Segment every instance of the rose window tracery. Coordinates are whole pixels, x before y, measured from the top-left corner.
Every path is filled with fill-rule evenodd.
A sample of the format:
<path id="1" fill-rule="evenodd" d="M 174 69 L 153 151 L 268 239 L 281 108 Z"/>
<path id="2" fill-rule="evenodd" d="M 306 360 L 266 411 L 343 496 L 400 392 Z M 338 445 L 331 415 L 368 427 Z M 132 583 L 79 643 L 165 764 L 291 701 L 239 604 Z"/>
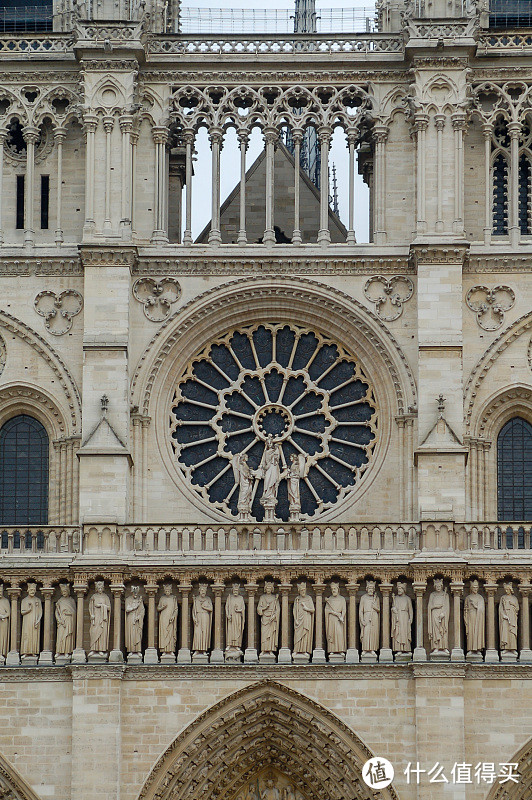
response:
<path id="1" fill-rule="evenodd" d="M 352 354 L 323 334 L 293 325 L 260 324 L 229 332 L 206 347 L 194 357 L 179 381 L 172 400 L 170 412 L 171 443 L 180 469 L 195 489 L 206 501 L 225 513 L 241 521 L 305 520 L 331 507 L 353 489 L 370 463 L 378 434 L 376 403 L 372 387 Z"/>

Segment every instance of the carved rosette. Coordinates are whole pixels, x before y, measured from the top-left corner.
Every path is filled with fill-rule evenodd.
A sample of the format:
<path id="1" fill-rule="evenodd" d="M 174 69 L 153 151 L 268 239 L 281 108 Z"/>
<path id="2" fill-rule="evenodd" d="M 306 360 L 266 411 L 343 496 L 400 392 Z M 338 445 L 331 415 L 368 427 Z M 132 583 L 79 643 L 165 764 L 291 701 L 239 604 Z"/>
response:
<path id="1" fill-rule="evenodd" d="M 515 302 L 515 292 L 508 286 L 499 285 L 491 289 L 485 286 L 475 286 L 468 290 L 466 297 L 466 303 L 469 308 L 476 313 L 479 326 L 484 330 L 490 332 L 498 330 L 502 325 L 504 321 L 504 314 L 514 306 Z"/>
<path id="2" fill-rule="evenodd" d="M 161 322 L 168 318 L 171 312 L 172 305 L 176 303 L 181 296 L 181 288 L 179 283 L 175 278 L 167 277 L 159 280 L 147 277 L 143 277 L 136 280 L 132 287 L 133 294 L 136 300 L 143 305 L 144 314 L 148 320 L 155 322 Z"/>
<path id="3" fill-rule="evenodd" d="M 233 517 L 238 514 L 239 493 L 244 489 L 236 481 L 233 466 L 236 455 L 245 454 L 253 474 L 253 484 L 250 488 L 251 518 L 262 522 L 265 511 L 260 499 L 263 495 L 265 477 L 259 469 L 268 438 L 279 448 L 280 456 L 276 517 L 285 521 L 289 519 L 290 467 L 294 454 L 306 463 L 299 482 L 302 521 L 333 506 L 353 489 L 370 463 L 378 433 L 376 403 L 371 385 L 351 353 L 322 334 L 295 326 L 263 324 L 228 333 L 201 351 L 191 362 L 178 384 L 170 408 L 170 436 L 179 469 L 205 501 Z"/>
<path id="4" fill-rule="evenodd" d="M 380 275 L 369 278 L 364 287 L 364 293 L 366 297 L 370 302 L 375 304 L 375 310 L 380 319 L 390 322 L 399 318 L 403 311 L 403 305 L 410 300 L 413 295 L 414 288 L 411 279 L 405 276 L 397 275 L 389 278 Z"/>
<path id="5" fill-rule="evenodd" d="M 45 326 L 48 331 L 55 336 L 59 336 L 63 335 L 71 330 L 73 317 L 79 314 L 83 307 L 83 299 L 81 294 L 75 290 L 70 289 L 62 291 L 58 294 L 49 290 L 42 291 L 35 298 L 34 305 L 36 312 L 45 319 Z"/>

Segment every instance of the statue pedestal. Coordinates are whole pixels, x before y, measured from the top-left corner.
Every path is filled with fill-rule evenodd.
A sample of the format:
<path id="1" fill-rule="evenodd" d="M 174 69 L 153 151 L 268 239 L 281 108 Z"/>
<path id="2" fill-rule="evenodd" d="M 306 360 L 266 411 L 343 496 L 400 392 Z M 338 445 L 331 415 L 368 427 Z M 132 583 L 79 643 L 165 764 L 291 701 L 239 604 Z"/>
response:
<path id="1" fill-rule="evenodd" d="M 276 662 L 276 658 L 275 654 L 271 653 L 261 653 L 259 657 L 259 663 L 264 664 L 275 664 Z"/>
<path id="2" fill-rule="evenodd" d="M 292 657 L 291 652 L 289 648 L 282 648 L 279 650 L 278 661 L 279 664 L 292 664 Z"/>
<path id="3" fill-rule="evenodd" d="M 144 664 L 158 664 L 159 660 L 158 653 L 156 648 L 146 648 L 144 655 Z M 175 656 L 174 661 L 175 663 Z"/>
<path id="4" fill-rule="evenodd" d="M 38 665 L 53 665 L 53 655 L 52 651 L 47 650 L 43 650 L 40 654 L 38 661 Z"/>
<path id="5" fill-rule="evenodd" d="M 19 666 L 21 662 L 20 661 L 20 657 L 18 651 L 9 651 L 7 655 L 6 666 Z"/>
<path id="6" fill-rule="evenodd" d="M 462 648 L 453 648 L 451 652 L 451 662 L 463 662 L 465 659 L 464 652 Z"/>
<path id="7" fill-rule="evenodd" d="M 163 664 L 174 664 L 176 663 L 176 659 L 175 654 L 171 653 L 162 653 L 160 659 L 160 663 Z"/>
<path id="8" fill-rule="evenodd" d="M 227 648 L 225 652 L 225 663 L 232 664 L 238 664 L 242 663 L 242 651 L 234 648 Z"/>
<path id="9" fill-rule="evenodd" d="M 485 663 L 498 663 L 500 659 L 499 660 L 499 655 L 497 650 L 493 649 L 489 650 L 486 650 L 485 659 Z"/>
<path id="10" fill-rule="evenodd" d="M 363 651 L 361 657 L 361 662 L 364 663 L 377 663 L 377 655 L 375 651 Z"/>
<path id="11" fill-rule="evenodd" d="M 345 655 L 342 653 L 332 653 L 330 654 L 329 655 L 329 663 L 334 664 L 341 664 L 345 663 L 346 659 Z"/>
<path id="12" fill-rule="evenodd" d="M 314 648 L 312 656 L 312 663 L 322 664 L 326 663 L 326 654 L 324 648 Z"/>
<path id="13" fill-rule="evenodd" d="M 209 663 L 209 657 L 207 653 L 203 653 L 195 652 L 192 656 L 192 663 L 195 664 L 202 664 L 204 665 Z"/>
<path id="14" fill-rule="evenodd" d="M 522 663 L 532 663 L 532 650 L 528 649 L 523 649 L 520 651 L 519 658 L 519 662 Z"/>
<path id="15" fill-rule="evenodd" d="M 213 649 L 210 656 L 210 664 L 224 664 L 224 652 L 220 649 Z M 194 657 L 193 660 L 194 662 Z"/>
<path id="16" fill-rule="evenodd" d="M 381 648 L 379 655 L 379 663 L 393 663 L 393 653 L 391 648 Z"/>
<path id="17" fill-rule="evenodd" d="M 360 659 L 358 650 L 354 648 L 351 648 L 347 650 L 345 661 L 348 664 L 352 664 L 359 663 Z"/>
<path id="18" fill-rule="evenodd" d="M 93 664 L 103 664 L 108 662 L 108 658 L 107 654 L 93 653 L 88 655 L 88 663 Z M 123 657 L 121 651 L 118 651 L 122 657 L 123 662 Z"/>
<path id="19" fill-rule="evenodd" d="M 259 660 L 257 650 L 254 648 L 246 648 L 244 655 L 244 663 L 258 663 Z M 273 656 L 274 662 L 275 664 L 275 656 Z"/>
<path id="20" fill-rule="evenodd" d="M 124 662 L 124 657 L 122 651 L 118 649 L 113 649 L 115 650 L 112 650 L 109 656 L 109 663 L 118 663 L 120 664 Z"/>
<path id="21" fill-rule="evenodd" d="M 71 662 L 71 656 L 67 655 L 58 655 L 56 654 L 55 658 L 55 662 L 56 666 L 65 666 L 70 664 Z"/>
<path id="22" fill-rule="evenodd" d="M 142 654 L 140 653 L 128 653 L 127 657 L 127 661 L 128 665 L 137 665 L 142 664 Z"/>
<path id="23" fill-rule="evenodd" d="M 395 654 L 395 662 L 398 663 L 410 663 L 412 660 L 412 653 L 410 652 L 400 652 L 400 651 Z"/>
<path id="24" fill-rule="evenodd" d="M 481 652 L 475 652 L 469 651 L 466 656 L 466 661 L 472 663 L 482 663 L 483 661 L 483 657 Z"/>
<path id="25" fill-rule="evenodd" d="M 293 656 L 293 663 L 298 664 L 308 664 L 310 660 L 310 655 L 307 653 L 294 653 Z"/>
<path id="26" fill-rule="evenodd" d="M 501 654 L 501 662 L 506 663 L 515 663 L 517 660 L 517 652 L 515 651 L 502 651 Z"/>
<path id="27" fill-rule="evenodd" d="M 21 657 L 21 660 L 22 666 L 37 666 L 38 662 L 38 656 L 30 655 L 25 655 Z"/>
<path id="28" fill-rule="evenodd" d="M 430 654 L 430 662 L 450 662 L 450 655 L 448 651 L 432 651 Z"/>
<path id="29" fill-rule="evenodd" d="M 424 647 L 416 647 L 414 651 L 413 657 L 413 661 L 416 662 L 423 662 L 427 661 L 427 656 L 426 651 Z"/>
<path id="30" fill-rule="evenodd" d="M 177 662 L 179 664 L 191 664 L 191 654 L 190 649 L 186 648 L 182 648 L 178 651 Z"/>
<path id="31" fill-rule="evenodd" d="M 74 650 L 72 656 L 72 664 L 85 664 L 87 660 L 85 651 L 81 648 Z"/>

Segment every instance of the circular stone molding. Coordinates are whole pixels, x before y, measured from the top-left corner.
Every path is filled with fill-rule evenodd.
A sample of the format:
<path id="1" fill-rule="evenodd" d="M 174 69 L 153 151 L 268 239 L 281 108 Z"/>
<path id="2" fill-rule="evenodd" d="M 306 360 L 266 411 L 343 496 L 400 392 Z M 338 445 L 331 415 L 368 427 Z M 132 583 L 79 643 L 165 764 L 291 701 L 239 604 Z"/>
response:
<path id="1" fill-rule="evenodd" d="M 353 490 L 370 464 L 378 437 L 377 408 L 373 389 L 353 354 L 321 332 L 291 324 L 268 324 L 264 323 L 232 330 L 217 338 L 193 357 L 174 388 L 169 410 L 170 424 L 168 433 L 176 468 L 206 504 L 239 521 L 298 521 L 313 518 L 335 505 Z"/>

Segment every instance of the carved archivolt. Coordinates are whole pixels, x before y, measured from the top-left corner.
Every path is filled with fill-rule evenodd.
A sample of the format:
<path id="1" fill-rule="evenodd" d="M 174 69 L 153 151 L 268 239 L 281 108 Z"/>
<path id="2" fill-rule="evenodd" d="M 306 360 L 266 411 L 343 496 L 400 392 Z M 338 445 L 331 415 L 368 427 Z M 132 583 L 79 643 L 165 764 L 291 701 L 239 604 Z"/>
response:
<path id="1" fill-rule="evenodd" d="M 532 795 L 532 740 L 529 740 L 525 746 L 514 756 L 508 758 L 507 763 L 512 763 L 518 765 L 514 772 L 520 776 L 517 783 L 513 781 L 508 781 L 502 784 L 498 782 L 493 786 L 490 792 L 487 796 L 487 800 L 528 800 Z"/>
<path id="2" fill-rule="evenodd" d="M 294 691 L 274 682 L 266 681 L 244 689 L 230 696 L 202 714 L 180 734 L 158 761 L 140 793 L 139 800 L 199 800 L 208 797 L 212 800 L 227 800 L 236 796 L 255 778 L 270 767 L 278 769 L 310 800 L 368 800 L 374 795 L 362 780 L 361 767 L 373 755 L 348 727 L 323 707 Z M 380 792 L 383 800 L 397 799 L 395 790 L 391 787 Z"/>
<path id="3" fill-rule="evenodd" d="M 532 386 L 514 385 L 497 394 L 489 400 L 480 416 L 475 429 L 476 435 L 487 439 L 492 440 L 506 421 L 514 416 L 523 416 L 527 419 L 532 420 Z"/>
<path id="4" fill-rule="evenodd" d="M 364 294 L 369 301 L 375 304 L 376 314 L 385 321 L 393 321 L 399 318 L 403 311 L 403 305 L 412 297 L 414 289 L 411 279 L 405 276 L 396 275 L 390 278 L 380 275 L 369 278 L 364 287 Z"/>
<path id="5" fill-rule="evenodd" d="M 504 313 L 512 308 L 515 303 L 515 292 L 508 286 L 499 285 L 491 288 L 484 286 L 474 286 L 467 292 L 466 299 L 466 303 L 469 308 L 476 313 L 478 323 L 481 328 L 489 332 L 493 332 L 501 327 L 504 321 Z"/>
<path id="6" fill-rule="evenodd" d="M 5 367 L 7 355 L 6 347 L 4 339 L 0 335 L 0 377 Z"/>
<path id="7" fill-rule="evenodd" d="M 60 337 L 72 329 L 72 318 L 81 312 L 83 305 L 83 299 L 81 294 L 77 290 L 68 289 L 57 294 L 50 290 L 44 290 L 37 295 L 34 302 L 34 306 L 37 313 L 45 319 L 45 327 L 52 334 Z"/>
<path id="8" fill-rule="evenodd" d="M 0 388 L 0 425 L 14 414 L 28 413 L 38 418 L 48 430 L 51 438 L 58 438 L 66 434 L 66 427 L 62 412 L 52 399 L 39 389 L 24 384 L 16 384 Z"/>
<path id="9" fill-rule="evenodd" d="M 3 800 L 39 800 L 38 796 L 22 778 L 16 770 L 0 755 L 0 797 Z"/>

